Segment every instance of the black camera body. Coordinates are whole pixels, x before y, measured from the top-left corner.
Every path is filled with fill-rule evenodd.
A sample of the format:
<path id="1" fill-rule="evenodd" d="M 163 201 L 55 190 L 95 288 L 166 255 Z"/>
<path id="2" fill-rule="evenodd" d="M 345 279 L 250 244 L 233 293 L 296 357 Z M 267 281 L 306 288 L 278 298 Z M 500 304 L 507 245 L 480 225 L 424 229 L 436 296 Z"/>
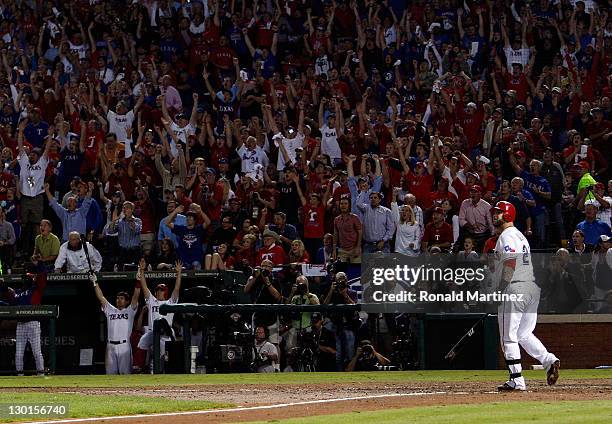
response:
<path id="1" fill-rule="evenodd" d="M 272 275 L 271 271 L 264 269 L 260 267 L 257 267 L 253 269 L 252 276 L 256 278 L 260 276 L 268 278 Z"/>

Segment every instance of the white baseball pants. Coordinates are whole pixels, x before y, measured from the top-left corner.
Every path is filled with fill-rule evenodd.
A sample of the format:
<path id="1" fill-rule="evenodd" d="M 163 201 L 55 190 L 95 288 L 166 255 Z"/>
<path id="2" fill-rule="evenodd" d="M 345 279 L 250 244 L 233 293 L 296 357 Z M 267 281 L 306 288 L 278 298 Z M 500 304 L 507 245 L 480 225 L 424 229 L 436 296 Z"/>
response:
<path id="1" fill-rule="evenodd" d="M 36 365 L 37 372 L 41 373 L 44 372 L 44 361 L 41 349 L 41 329 L 39 321 L 30 321 L 26 322 L 18 322 L 16 328 L 16 350 L 15 363 L 17 372 L 22 374 L 24 366 L 23 359 L 26 345 L 29 341 Z"/>
<path id="2" fill-rule="evenodd" d="M 106 359 L 105 363 L 106 367 L 106 374 L 131 374 L 132 370 L 132 353 L 129 338 L 125 343 L 115 344 L 111 343 L 107 343 L 106 355 Z"/>
<path id="3" fill-rule="evenodd" d="M 533 334 L 537 321 L 537 312 L 540 295 L 540 289 L 534 282 L 512 282 L 503 293 L 508 294 L 522 295 L 522 300 L 502 302 L 498 308 L 498 320 L 501 346 L 506 360 L 509 365 L 511 375 L 521 373 L 520 354 L 520 345 L 530 356 L 539 361 L 546 370 L 558 359 L 554 354 L 550 353 L 538 338 Z"/>

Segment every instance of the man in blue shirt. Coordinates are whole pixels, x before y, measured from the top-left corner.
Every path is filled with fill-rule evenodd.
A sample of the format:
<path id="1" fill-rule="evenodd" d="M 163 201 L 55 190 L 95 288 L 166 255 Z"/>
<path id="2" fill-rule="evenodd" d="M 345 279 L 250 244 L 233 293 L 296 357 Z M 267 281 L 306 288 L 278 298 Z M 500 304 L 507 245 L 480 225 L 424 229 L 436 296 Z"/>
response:
<path id="1" fill-rule="evenodd" d="M 121 216 L 111 223 L 110 231 L 117 231 L 120 256 L 121 261 L 123 265 L 128 264 L 137 264 L 142 256 L 141 249 L 141 240 L 142 222 L 140 218 L 134 216 L 135 204 L 129 201 L 124 201 Z"/>
<path id="2" fill-rule="evenodd" d="M 174 222 L 176 216 L 185 210 L 181 204 L 164 220 L 166 224 L 178 238 L 177 256 L 183 263 L 186 269 L 200 270 L 202 268 L 203 250 L 203 246 L 205 231 L 210 223 L 209 217 L 204 213 L 199 205 L 192 204 L 193 212 L 186 213 L 186 225 L 176 225 Z M 203 224 L 197 226 L 197 217 L 202 218 Z"/>
<path id="3" fill-rule="evenodd" d="M 609 224 L 603 222 L 596 218 L 598 210 L 597 204 L 592 200 L 585 202 L 585 220 L 581 222 L 576 226 L 576 230 L 582 230 L 585 239 L 584 242 L 595 246 L 599 241 L 600 235 L 612 236 L 612 233 Z"/>
<path id="4" fill-rule="evenodd" d="M 520 176 L 524 181 L 525 187 L 532 195 L 536 205 L 529 205 L 533 221 L 533 228 L 535 229 L 536 241 L 534 245 L 541 248 L 546 247 L 546 238 L 547 212 L 545 202 L 551 199 L 551 188 L 547 179 L 540 174 L 542 166 L 542 162 L 533 158 L 529 164 L 529 168 L 530 172 L 525 171 L 516 160 L 514 153 L 509 155 L 511 164 L 516 174 Z"/>
<path id="5" fill-rule="evenodd" d="M 86 229 L 87 233 L 92 231 L 97 234 L 102 230 L 104 224 L 102 212 L 100 206 L 96 200 L 93 199 L 86 217 Z M 80 180 L 77 185 L 77 205 L 80 209 L 88 195 L 89 190 L 93 193 L 94 187 L 93 182 L 87 182 Z"/>
<path id="6" fill-rule="evenodd" d="M 543 164 L 538 160 L 534 159 L 529 163 L 530 172 L 523 171 L 519 174 L 525 181 L 526 188 L 532 193 L 536 203 L 535 207 L 531 210 L 533 216 L 535 232 L 537 239 L 537 247 L 546 247 L 546 236 L 547 212 L 545 202 L 551 199 L 551 188 L 547 179 L 539 174 Z"/>
<path id="7" fill-rule="evenodd" d="M 75 137 L 71 137 L 69 142 L 61 151 L 60 155 L 61 165 L 58 169 L 57 182 L 57 187 L 62 193 L 70 190 L 70 182 L 74 177 L 78 177 L 81 173 L 81 166 L 84 160 L 85 145 L 84 138 L 82 143 Z"/>
<path id="8" fill-rule="evenodd" d="M 34 147 L 42 147 L 44 143 L 48 136 L 48 130 L 49 126 L 47 122 L 41 120 L 41 113 L 40 108 L 36 107 L 31 110 L 29 117 L 29 121 L 24 130 L 24 135 L 26 140 Z"/>
<path id="9" fill-rule="evenodd" d="M 285 213 L 281 211 L 274 212 L 273 221 L 274 223 L 269 226 L 269 230 L 276 232 L 279 236 L 284 248 L 287 250 L 291 247 L 292 240 L 293 241 L 300 238 L 297 230 L 295 226 L 287 223 L 287 217 Z"/>
<path id="10" fill-rule="evenodd" d="M 363 221 L 363 212 L 359 205 L 369 203 L 370 195 L 381 191 L 383 180 L 381 166 L 380 162 L 377 157 L 373 157 L 375 164 L 375 176 L 371 188 L 367 177 L 363 177 L 356 178 L 354 174 L 354 162 L 356 161 L 356 157 L 351 155 L 347 164 L 348 181 L 348 185 L 351 196 L 351 212 L 357 215 Z M 366 157 L 362 157 L 362 165 L 361 174 L 365 175 L 365 165 Z"/>
<path id="11" fill-rule="evenodd" d="M 167 225 L 165 221 L 176 208 L 178 203 L 172 199 L 167 202 L 166 209 L 168 214 L 165 218 L 160 221 L 158 235 L 158 241 L 166 239 L 170 239 L 174 244 L 175 248 L 179 247 L 178 246 L 178 240 L 177 236 L 173 232 L 171 228 Z M 186 226 L 186 219 L 185 215 L 181 214 L 177 214 L 174 221 L 174 225 Z"/>
<path id="12" fill-rule="evenodd" d="M 93 201 L 91 198 L 91 191 L 87 191 L 87 196 L 83 202 L 81 207 L 78 207 L 77 198 L 73 197 L 69 197 L 67 203 L 67 208 L 62 207 L 57 201 L 53 195 L 49 190 L 49 184 L 45 183 L 44 187 L 50 206 L 54 211 L 62 223 L 62 241 L 68 241 L 69 233 L 75 231 L 82 235 L 86 234 L 86 217 Z"/>

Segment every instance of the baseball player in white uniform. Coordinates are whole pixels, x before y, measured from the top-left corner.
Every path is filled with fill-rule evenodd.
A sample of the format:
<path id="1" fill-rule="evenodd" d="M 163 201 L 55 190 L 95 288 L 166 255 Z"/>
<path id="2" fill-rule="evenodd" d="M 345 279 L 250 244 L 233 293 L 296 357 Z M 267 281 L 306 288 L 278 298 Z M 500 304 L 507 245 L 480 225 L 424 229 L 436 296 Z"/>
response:
<path id="1" fill-rule="evenodd" d="M 105 362 L 106 368 L 106 374 L 131 374 L 132 370 L 132 354 L 130 340 L 130 336 L 132 331 L 134 318 L 138 308 L 138 301 L 140 293 L 140 280 L 137 281 L 135 290 L 130 303 L 130 297 L 128 293 L 123 291 L 116 294 L 116 308 L 105 298 L 101 289 L 98 285 L 96 275 L 92 273 L 89 278 L 93 284 L 96 296 L 101 304 L 101 308 L 107 319 L 107 345 Z"/>
<path id="2" fill-rule="evenodd" d="M 150 291 L 147 285 L 143 271 L 139 273 L 143 293 L 148 309 L 148 329 L 142 336 L 138 344 L 138 348 L 145 350 L 150 353 L 154 341 L 153 330 L 153 325 L 156 320 L 162 319 L 166 320 L 168 326 L 172 329 L 173 318 L 174 314 L 160 315 L 159 311 L 159 307 L 164 304 L 177 304 L 178 302 L 181 283 L 182 267 L 182 262 L 178 260 L 175 264 L 176 278 L 175 286 L 169 299 L 168 298 L 168 287 L 164 284 L 158 284 L 155 289 L 155 295 Z M 170 337 L 166 335 L 161 335 L 160 340 L 160 354 L 162 358 L 165 353 L 165 342 L 170 340 Z M 146 265 L 142 258 L 139 265 L 142 270 Z M 153 355 L 150 355 L 151 360 Z"/>
<path id="3" fill-rule="evenodd" d="M 522 371 L 519 344 L 531 356 L 539 361 L 547 371 L 547 385 L 554 385 L 559 377 L 560 361 L 554 354 L 550 353 L 538 338 L 533 335 L 537 320 L 537 312 L 540 295 L 540 289 L 535 282 L 530 247 L 526 237 L 513 225 L 516 215 L 515 207 L 510 203 L 505 201 L 499 201 L 491 211 L 494 225 L 501 230 L 495 249 L 495 280 L 500 282 L 499 288 L 503 294 L 516 295 L 516 300 L 508 300 L 502 301 L 498 308 L 498 320 L 501 344 L 505 359 L 510 375 L 509 380 L 497 388 L 501 391 L 527 390 Z"/>
<path id="4" fill-rule="evenodd" d="M 16 348 L 15 363 L 18 376 L 24 376 L 24 354 L 27 343 L 29 343 L 34 357 L 38 376 L 44 375 L 44 360 L 41 349 L 41 330 L 40 321 L 27 319 L 17 323 L 16 330 Z M 22 278 L 22 288 L 10 289 L 11 298 L 9 304 L 14 305 L 41 305 L 42 296 L 46 286 L 47 278 L 45 273 L 34 274 L 28 273 Z"/>

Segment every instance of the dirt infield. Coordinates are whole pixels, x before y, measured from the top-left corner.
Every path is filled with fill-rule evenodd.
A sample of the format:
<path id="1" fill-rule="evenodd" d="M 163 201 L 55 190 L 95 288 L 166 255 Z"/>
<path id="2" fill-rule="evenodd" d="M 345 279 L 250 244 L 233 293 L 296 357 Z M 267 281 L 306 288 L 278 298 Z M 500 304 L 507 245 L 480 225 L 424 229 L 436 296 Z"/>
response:
<path id="1" fill-rule="evenodd" d="M 54 388 L 46 391 L 85 394 L 141 395 L 181 399 L 216 401 L 235 404 L 231 411 L 211 411 L 204 413 L 177 413 L 172 415 L 172 424 L 213 423 L 222 423 L 280 419 L 284 418 L 343 413 L 357 411 L 371 411 L 385 409 L 424 406 L 516 401 L 585 400 L 612 400 L 612 379 L 587 380 L 560 380 L 556 386 L 548 387 L 544 381 L 529 380 L 529 392 L 517 393 L 497 393 L 495 389 L 498 382 L 433 382 L 336 384 L 226 385 L 188 386 L 180 388 L 135 388 L 115 390 L 103 389 L 72 389 Z M 144 416 L 135 418 L 95 419 L 101 423 L 143 423 L 150 424 L 159 421 L 160 417 Z M 21 389 L 25 391 L 36 389 Z"/>

